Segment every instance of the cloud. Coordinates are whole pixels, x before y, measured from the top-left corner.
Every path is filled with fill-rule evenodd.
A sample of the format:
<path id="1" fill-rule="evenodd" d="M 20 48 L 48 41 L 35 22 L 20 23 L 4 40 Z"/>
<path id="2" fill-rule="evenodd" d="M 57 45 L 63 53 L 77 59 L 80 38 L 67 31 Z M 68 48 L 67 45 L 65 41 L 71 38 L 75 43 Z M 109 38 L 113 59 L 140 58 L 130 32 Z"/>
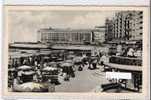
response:
<path id="1" fill-rule="evenodd" d="M 111 17 L 113 16 L 115 12 L 110 12 L 92 11 L 73 11 L 75 12 L 69 11 L 11 11 L 10 13 L 9 11 L 10 24 L 9 22 L 10 30 L 10 41 L 37 41 L 37 31 L 41 28 L 53 27 L 56 28 L 93 28 L 100 25 L 100 26 L 104 25 L 105 20 L 107 17 Z"/>

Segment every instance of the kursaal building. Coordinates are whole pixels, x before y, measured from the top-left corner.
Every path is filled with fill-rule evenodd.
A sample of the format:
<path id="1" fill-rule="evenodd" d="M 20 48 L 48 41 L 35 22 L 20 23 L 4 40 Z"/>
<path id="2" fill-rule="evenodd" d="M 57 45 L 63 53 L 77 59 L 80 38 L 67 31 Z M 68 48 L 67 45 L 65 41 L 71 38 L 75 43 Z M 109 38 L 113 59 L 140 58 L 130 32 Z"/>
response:
<path id="1" fill-rule="evenodd" d="M 84 44 L 96 44 L 96 42 L 100 42 L 101 43 L 105 41 L 104 34 L 105 36 L 105 27 L 100 27 L 102 28 L 88 29 L 57 29 L 49 28 L 45 28 L 38 30 L 38 41 L 43 43 L 47 43 L 62 44 L 81 44 L 79 45 Z"/>

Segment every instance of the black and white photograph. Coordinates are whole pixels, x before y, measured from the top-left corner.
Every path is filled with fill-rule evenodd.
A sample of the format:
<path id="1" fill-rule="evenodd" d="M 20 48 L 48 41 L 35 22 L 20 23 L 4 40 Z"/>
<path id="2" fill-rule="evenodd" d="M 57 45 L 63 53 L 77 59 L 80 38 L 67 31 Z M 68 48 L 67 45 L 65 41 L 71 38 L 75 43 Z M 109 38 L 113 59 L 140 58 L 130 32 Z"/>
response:
<path id="1" fill-rule="evenodd" d="M 7 14 L 8 22 L 7 20 L 8 45 L 7 83 L 7 91 L 13 93 L 13 92 L 22 93 L 32 92 L 35 93 L 63 93 L 61 92 L 70 93 L 138 93 L 143 93 L 143 78 L 144 80 L 143 65 L 144 21 L 144 10 L 131 9 L 125 10 L 124 8 L 120 9 L 102 10 L 93 10 L 87 9 L 83 10 L 79 9 L 61 9 L 33 10 L 28 8 L 21 10 L 18 9 L 8 10 Z"/>

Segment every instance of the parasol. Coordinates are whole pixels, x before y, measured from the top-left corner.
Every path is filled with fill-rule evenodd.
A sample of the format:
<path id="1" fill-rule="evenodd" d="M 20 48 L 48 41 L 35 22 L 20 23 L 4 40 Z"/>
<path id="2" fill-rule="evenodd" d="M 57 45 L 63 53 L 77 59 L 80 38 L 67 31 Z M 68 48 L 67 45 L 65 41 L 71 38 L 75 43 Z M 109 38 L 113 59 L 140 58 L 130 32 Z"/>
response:
<path id="1" fill-rule="evenodd" d="M 75 57 L 75 55 L 68 55 L 67 58 L 71 59 Z"/>
<path id="2" fill-rule="evenodd" d="M 48 65 L 52 65 L 56 64 L 56 62 L 49 62 Z"/>
<path id="3" fill-rule="evenodd" d="M 42 69 L 44 70 L 42 71 L 50 71 L 59 70 L 57 68 L 53 67 L 46 67 Z"/>
<path id="4" fill-rule="evenodd" d="M 74 52 L 73 51 L 69 51 L 69 54 L 74 54 Z"/>
<path id="5" fill-rule="evenodd" d="M 55 61 L 63 61 L 63 58 L 59 58 Z"/>
<path id="6" fill-rule="evenodd" d="M 50 59 L 50 57 L 45 56 L 44 59 Z"/>
<path id="7" fill-rule="evenodd" d="M 8 71 L 12 72 L 17 70 L 14 68 L 10 68 L 9 67 Z"/>
<path id="8" fill-rule="evenodd" d="M 32 67 L 30 66 L 24 65 L 19 67 L 18 66 L 18 70 L 25 70 L 32 69 Z"/>
<path id="9" fill-rule="evenodd" d="M 71 63 L 66 62 L 61 65 L 63 67 L 70 67 L 74 65 Z"/>
<path id="10" fill-rule="evenodd" d="M 71 60 L 66 60 L 67 63 L 73 63 L 73 61 Z"/>
<path id="11" fill-rule="evenodd" d="M 58 58 L 55 56 L 50 57 L 53 59 L 54 59 Z"/>
<path id="12" fill-rule="evenodd" d="M 14 86 L 14 90 L 16 91 L 23 92 L 43 92 L 48 90 L 48 87 L 43 85 L 43 84 L 36 83 L 32 82 L 27 82 L 29 83 L 22 83 L 24 84 Z"/>
<path id="13" fill-rule="evenodd" d="M 49 62 L 48 65 L 52 67 L 56 67 L 57 65 L 57 63 L 55 62 Z"/>
<path id="14" fill-rule="evenodd" d="M 25 75 L 32 75 L 36 73 L 33 71 L 28 71 L 23 73 Z"/>

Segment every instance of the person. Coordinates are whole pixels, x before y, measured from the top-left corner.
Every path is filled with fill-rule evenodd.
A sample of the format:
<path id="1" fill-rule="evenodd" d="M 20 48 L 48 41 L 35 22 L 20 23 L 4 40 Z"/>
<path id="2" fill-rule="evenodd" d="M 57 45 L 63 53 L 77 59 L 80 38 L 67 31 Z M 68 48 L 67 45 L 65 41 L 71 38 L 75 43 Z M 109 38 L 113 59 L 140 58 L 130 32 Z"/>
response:
<path id="1" fill-rule="evenodd" d="M 93 69 L 96 69 L 97 67 L 97 59 L 95 58 L 92 62 Z"/>
<path id="2" fill-rule="evenodd" d="M 47 63 L 45 61 L 43 65 L 44 68 L 47 67 Z"/>
<path id="3" fill-rule="evenodd" d="M 99 53 L 99 57 L 101 58 L 102 57 L 102 53 L 100 51 Z"/>
<path id="4" fill-rule="evenodd" d="M 63 73 L 64 81 L 69 81 L 70 80 L 70 76 L 65 72 Z"/>
<path id="5" fill-rule="evenodd" d="M 13 72 L 9 72 L 8 75 L 8 87 L 12 88 L 13 86 L 13 82 L 14 76 Z"/>
<path id="6" fill-rule="evenodd" d="M 109 62 L 109 57 L 108 59 L 107 54 L 104 54 L 101 58 L 100 60 L 101 64 L 104 68 L 104 72 L 106 70 L 106 66 L 105 68 L 104 64 Z"/>
<path id="7" fill-rule="evenodd" d="M 17 68 L 18 66 L 17 59 L 16 59 L 14 64 L 14 68 Z"/>
<path id="8" fill-rule="evenodd" d="M 18 73 L 17 77 L 18 75 L 18 80 L 19 80 L 21 84 L 22 82 L 22 74 L 25 73 L 24 72 L 22 70 L 18 71 L 17 75 Z"/>
<path id="9" fill-rule="evenodd" d="M 28 56 L 26 65 L 30 66 L 30 60 Z"/>
<path id="10" fill-rule="evenodd" d="M 25 58 L 23 61 L 23 65 L 27 65 L 27 60 Z"/>
<path id="11" fill-rule="evenodd" d="M 85 66 L 87 61 L 87 57 L 85 53 L 82 58 L 82 62 L 83 68 Z"/>
<path id="12" fill-rule="evenodd" d="M 20 83 L 19 79 L 20 81 L 19 77 L 15 77 L 17 78 L 14 78 L 13 83 L 13 88 L 16 88 Z"/>
<path id="13" fill-rule="evenodd" d="M 92 60 L 90 56 L 88 56 L 88 69 L 91 69 Z"/>
<path id="14" fill-rule="evenodd" d="M 55 84 L 53 83 L 52 82 L 50 78 L 48 81 L 48 91 L 51 92 L 55 92 Z"/>
<path id="15" fill-rule="evenodd" d="M 21 65 L 23 65 L 24 59 L 25 58 L 21 57 L 20 60 Z"/>
<path id="16" fill-rule="evenodd" d="M 32 57 L 29 57 L 29 64 L 32 65 Z"/>
<path id="17" fill-rule="evenodd" d="M 69 74 L 73 79 L 75 76 L 74 70 L 72 65 L 70 68 L 69 66 Z"/>
<path id="18" fill-rule="evenodd" d="M 142 57 L 142 53 L 141 49 L 137 49 L 134 53 L 134 56 L 137 57 Z"/>
<path id="19" fill-rule="evenodd" d="M 38 81 L 38 82 L 42 82 L 42 73 L 40 68 L 38 68 L 38 70 L 36 72 L 37 77 Z"/>
<path id="20" fill-rule="evenodd" d="M 127 46 L 127 48 L 123 50 L 122 56 L 126 57 L 127 55 L 127 53 L 129 49 Z"/>
<path id="21" fill-rule="evenodd" d="M 38 75 L 36 74 L 34 75 L 33 76 L 33 81 L 38 82 Z"/>
<path id="22" fill-rule="evenodd" d="M 127 56 L 130 57 L 134 57 L 134 49 L 133 48 L 129 48 L 128 53 L 127 51 Z"/>
<path id="23" fill-rule="evenodd" d="M 102 57 L 101 57 L 99 62 L 102 67 L 104 64 L 105 55 L 103 53 Z"/>
<path id="24" fill-rule="evenodd" d="M 34 66 L 37 66 L 38 64 L 38 63 L 35 59 Z"/>
<path id="25" fill-rule="evenodd" d="M 122 52 L 122 45 L 118 44 L 120 45 L 117 45 L 117 51 L 116 56 L 120 56 Z"/>
<path id="26" fill-rule="evenodd" d="M 82 71 L 83 69 L 82 64 L 79 64 L 78 69 L 78 71 Z"/>

